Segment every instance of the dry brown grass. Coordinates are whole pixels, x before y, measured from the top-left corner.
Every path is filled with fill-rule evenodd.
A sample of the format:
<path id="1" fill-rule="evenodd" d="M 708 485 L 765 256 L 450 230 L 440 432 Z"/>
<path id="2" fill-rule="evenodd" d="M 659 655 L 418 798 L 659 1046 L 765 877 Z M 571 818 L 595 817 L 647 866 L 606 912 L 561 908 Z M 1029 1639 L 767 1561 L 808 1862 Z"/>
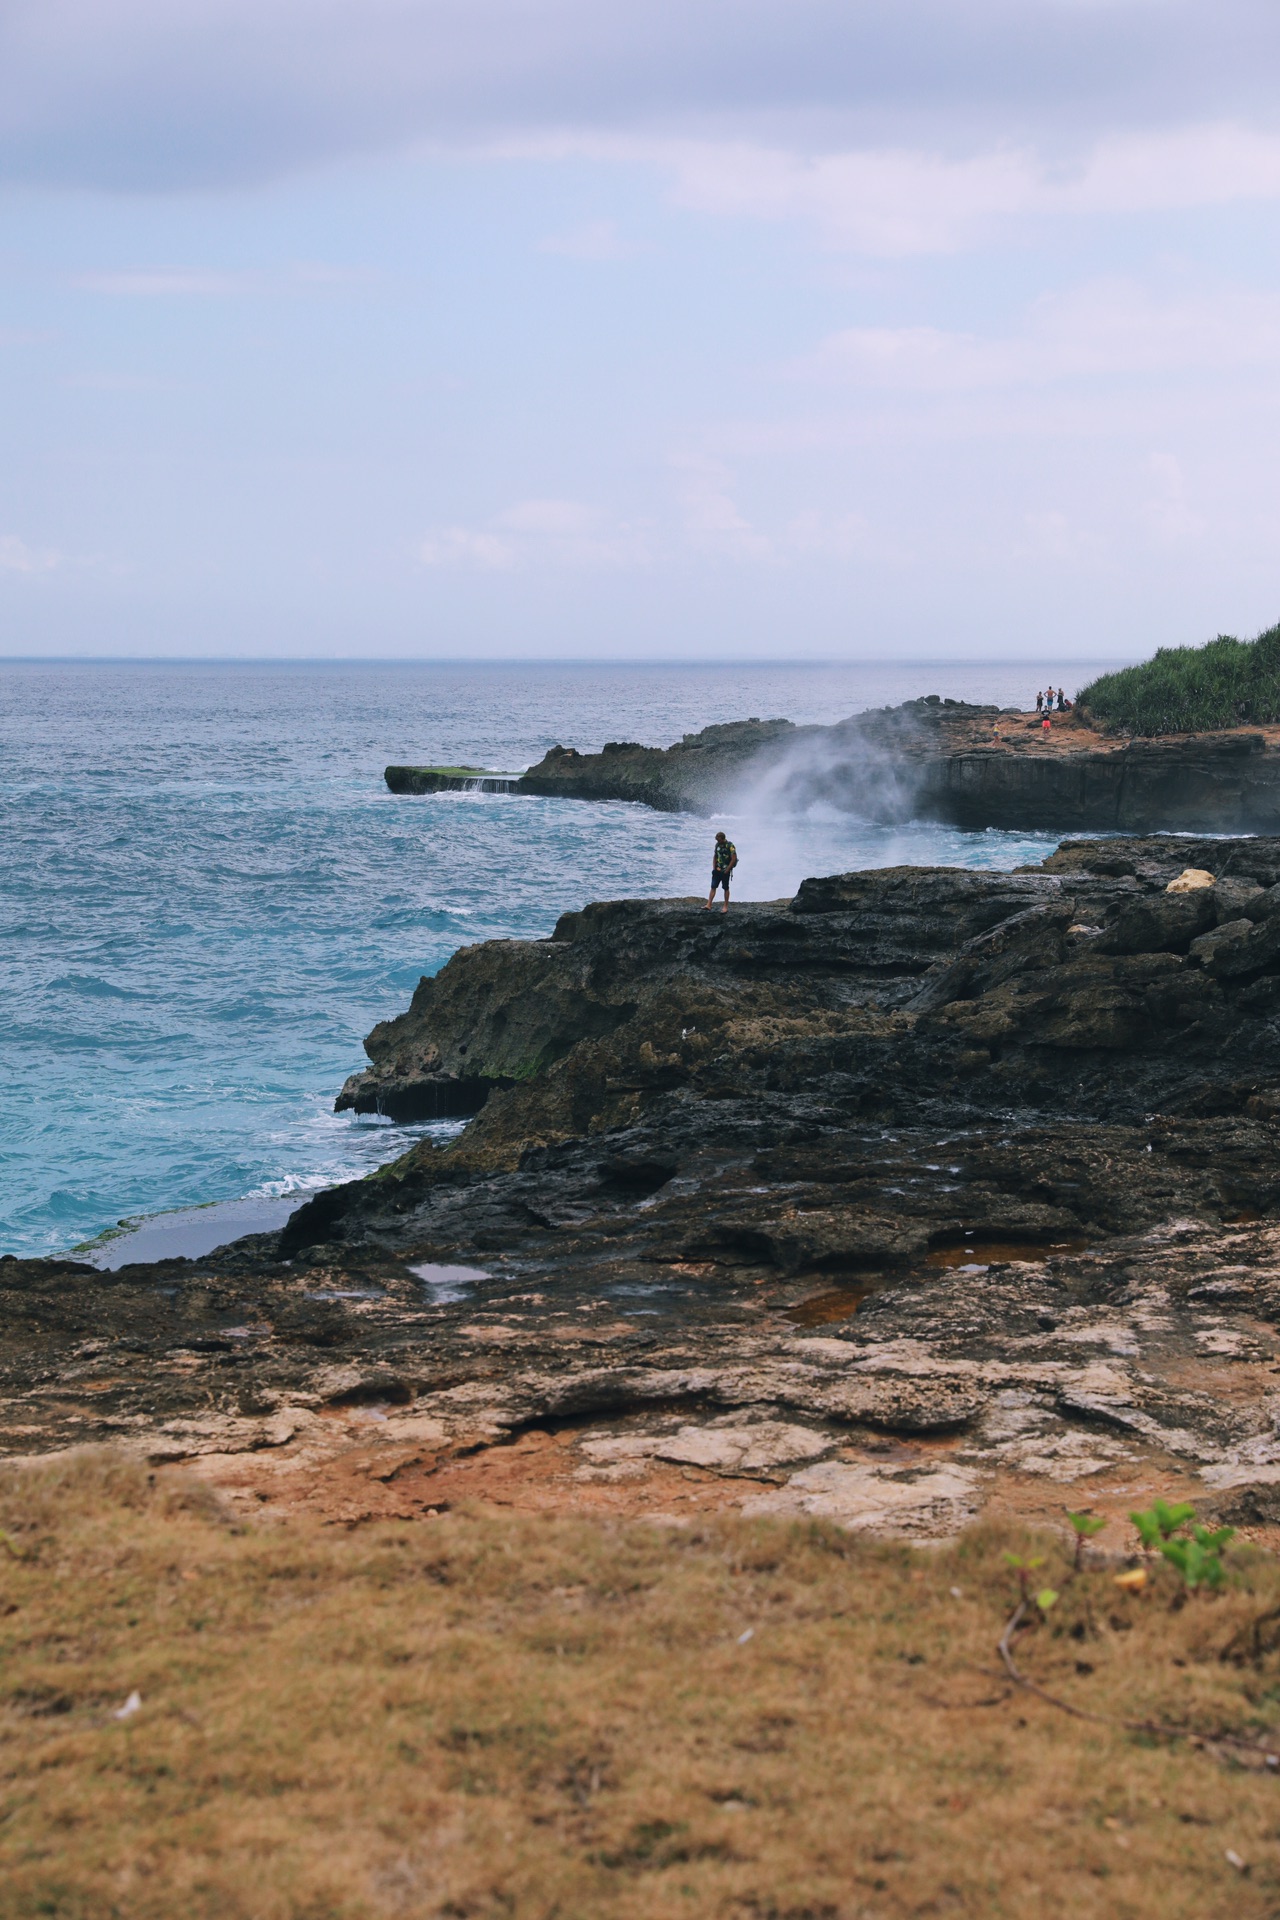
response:
<path id="1" fill-rule="evenodd" d="M 1071 1719 L 1003 1684 L 993 1652 L 1012 1589 L 1000 1549 L 1026 1542 L 978 1529 L 944 1552 L 877 1547 L 823 1527 L 718 1521 L 690 1529 L 470 1513 L 343 1534 L 302 1523 L 261 1531 L 230 1528 L 209 1501 L 109 1455 L 0 1474 L 0 1518 L 19 1557 L 1 1552 L 0 1913 L 68 1920 L 347 1920 L 400 1915 L 554 1920 L 819 1920 L 909 1916 L 1267 1917 L 1280 1911 L 1280 1780 L 1196 1752 Z M 1258 1555 L 1237 1567 L 1232 1592 L 1174 1607 L 1171 1578 L 1144 1597 L 1125 1597 L 1102 1570 L 1067 1588 L 1052 1622 L 1019 1644 L 1025 1669 L 1085 1706 L 1254 1735 L 1280 1720 L 1280 1656 L 1223 1660 L 1231 1636 L 1280 1601 L 1280 1567 Z M 123 1722 L 112 1714 L 136 1687 L 143 1707 Z"/>

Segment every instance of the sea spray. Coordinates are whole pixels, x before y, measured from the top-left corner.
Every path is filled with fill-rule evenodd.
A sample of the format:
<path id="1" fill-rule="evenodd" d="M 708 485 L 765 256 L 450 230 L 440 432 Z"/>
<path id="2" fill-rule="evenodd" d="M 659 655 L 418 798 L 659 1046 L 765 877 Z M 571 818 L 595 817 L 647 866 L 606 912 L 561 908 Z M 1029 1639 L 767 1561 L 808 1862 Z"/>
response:
<path id="1" fill-rule="evenodd" d="M 919 766 L 906 755 L 908 747 L 924 745 L 921 730 L 911 714 L 897 710 L 887 729 L 879 716 L 856 716 L 829 728 L 801 728 L 764 749 L 745 770 L 733 797 L 733 807 L 763 820 L 811 815 L 817 807 L 879 825 L 900 825 L 916 817 L 921 783 Z"/>

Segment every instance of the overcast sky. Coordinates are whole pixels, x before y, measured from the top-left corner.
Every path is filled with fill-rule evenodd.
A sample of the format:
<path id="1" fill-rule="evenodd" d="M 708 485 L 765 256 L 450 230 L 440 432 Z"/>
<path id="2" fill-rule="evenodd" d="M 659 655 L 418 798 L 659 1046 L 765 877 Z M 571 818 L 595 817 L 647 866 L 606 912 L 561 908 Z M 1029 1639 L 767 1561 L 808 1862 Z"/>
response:
<path id="1" fill-rule="evenodd" d="M 424 0 L 0 0 L 0 653 L 673 658 L 1123 657 L 1280 621 L 1280 15 L 1267 0 Z"/>

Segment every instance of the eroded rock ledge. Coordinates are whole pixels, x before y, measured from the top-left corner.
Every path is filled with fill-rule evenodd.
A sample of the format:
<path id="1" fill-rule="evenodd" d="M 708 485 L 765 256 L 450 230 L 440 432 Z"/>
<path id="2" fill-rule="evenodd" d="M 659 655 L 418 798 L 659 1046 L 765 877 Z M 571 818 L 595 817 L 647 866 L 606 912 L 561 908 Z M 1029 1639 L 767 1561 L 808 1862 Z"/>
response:
<path id="1" fill-rule="evenodd" d="M 1125 1507 L 1147 1487 L 1178 1488 L 1249 1526 L 1280 1517 L 1280 840 L 1067 843 L 1040 868 L 1010 875 L 907 868 L 807 881 L 794 900 L 711 915 L 686 902 L 613 902 L 565 917 L 551 940 L 467 948 L 370 1040 L 374 1076 L 348 1094 L 416 1106 L 464 1083 L 485 1102 L 462 1136 L 311 1201 L 283 1231 L 200 1260 L 103 1274 L 67 1263 L 0 1261 L 2 1433 L 11 1452 L 112 1437 L 268 1497 L 313 1500 L 338 1517 L 427 1510 L 462 1492 L 677 1512 L 719 1498 L 916 1534 L 944 1531 L 994 1497 L 1046 1516 L 1068 1501 Z M 1168 893 L 1185 866 L 1215 873 L 1215 885 Z"/>
<path id="2" fill-rule="evenodd" d="M 487 780 L 459 770 L 390 766 L 384 774 L 391 791 L 414 794 L 468 785 L 543 796 L 639 802 L 660 810 L 702 813 L 760 804 L 798 808 L 822 802 L 880 822 L 931 819 L 970 829 L 1147 832 L 1157 829 L 1215 832 L 1280 831 L 1280 728 L 1240 729 L 1210 734 L 1129 740 L 1094 733 L 1073 715 L 1057 716 L 1047 737 L 1033 716 L 929 698 L 856 716 L 833 726 L 798 726 L 781 719 L 710 726 L 665 749 L 615 741 L 595 755 L 557 746 L 524 775 Z"/>

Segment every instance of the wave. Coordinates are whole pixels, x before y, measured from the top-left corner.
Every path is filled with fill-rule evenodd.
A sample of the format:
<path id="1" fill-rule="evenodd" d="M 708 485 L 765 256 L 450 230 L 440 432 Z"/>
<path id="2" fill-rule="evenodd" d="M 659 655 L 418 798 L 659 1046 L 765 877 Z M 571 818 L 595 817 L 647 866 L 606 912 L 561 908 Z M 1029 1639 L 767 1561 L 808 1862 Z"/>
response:
<path id="1" fill-rule="evenodd" d="M 51 980 L 48 984 L 50 989 L 63 989 L 83 994 L 87 997 L 129 1001 L 144 1002 L 152 998 L 151 994 L 122 987 L 97 975 L 75 974 L 66 974 Z"/>

